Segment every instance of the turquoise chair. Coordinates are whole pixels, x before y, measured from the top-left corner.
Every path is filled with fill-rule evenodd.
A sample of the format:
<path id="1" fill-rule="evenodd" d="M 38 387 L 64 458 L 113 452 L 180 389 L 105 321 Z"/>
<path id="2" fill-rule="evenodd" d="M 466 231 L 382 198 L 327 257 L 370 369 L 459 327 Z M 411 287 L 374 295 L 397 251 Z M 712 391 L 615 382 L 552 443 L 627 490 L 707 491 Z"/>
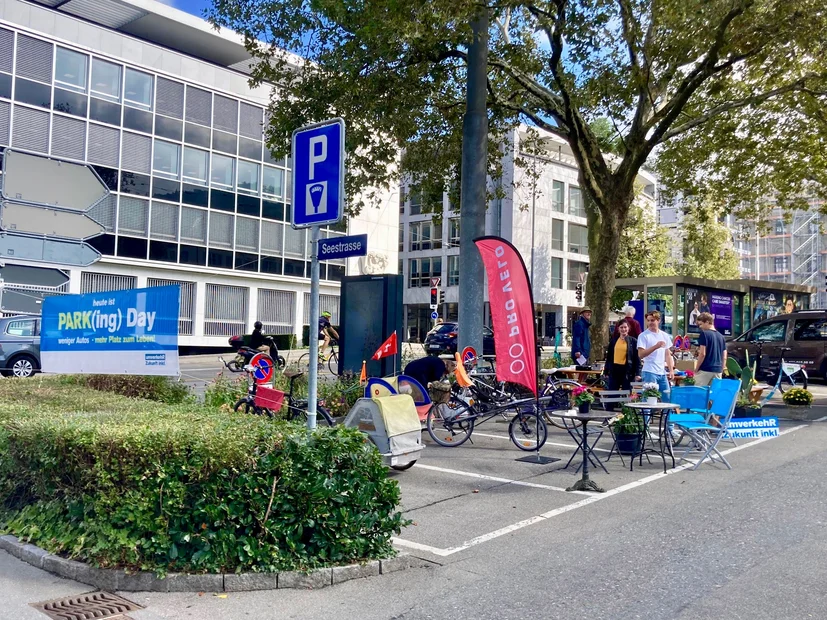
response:
<path id="1" fill-rule="evenodd" d="M 723 381 L 716 389 L 710 389 L 710 397 L 711 405 L 708 412 L 719 417 L 719 422 L 717 426 L 704 422 L 688 420 L 674 422 L 678 430 L 685 432 L 691 438 L 691 443 L 681 456 L 680 462 L 686 459 L 688 453 L 695 448 L 705 451 L 700 459 L 695 463 L 693 470 L 707 459 L 713 462 L 721 462 L 730 470 L 732 467 L 718 449 L 717 446 L 721 439 L 728 436 L 728 426 L 733 415 L 741 382 L 732 380 Z"/>

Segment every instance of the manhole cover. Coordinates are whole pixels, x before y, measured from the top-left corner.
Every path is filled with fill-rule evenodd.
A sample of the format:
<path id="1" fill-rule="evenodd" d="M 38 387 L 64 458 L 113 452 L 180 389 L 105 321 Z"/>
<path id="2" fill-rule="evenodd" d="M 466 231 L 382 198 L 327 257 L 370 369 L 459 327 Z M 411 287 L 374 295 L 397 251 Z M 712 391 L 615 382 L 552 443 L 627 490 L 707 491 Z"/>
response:
<path id="1" fill-rule="evenodd" d="M 141 606 L 111 593 L 99 591 L 31 605 L 55 620 L 77 620 L 112 619 L 127 612 L 142 609 Z"/>

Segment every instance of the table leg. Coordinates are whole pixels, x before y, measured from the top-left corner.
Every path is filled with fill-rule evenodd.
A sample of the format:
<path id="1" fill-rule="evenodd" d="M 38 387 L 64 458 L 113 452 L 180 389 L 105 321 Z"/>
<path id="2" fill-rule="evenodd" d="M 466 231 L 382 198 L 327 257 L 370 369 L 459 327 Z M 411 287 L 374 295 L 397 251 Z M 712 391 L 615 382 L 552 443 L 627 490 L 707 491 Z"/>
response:
<path id="1" fill-rule="evenodd" d="M 582 438 L 581 449 L 583 453 L 583 473 L 581 479 L 565 490 L 569 491 L 584 491 L 605 492 L 605 489 L 601 488 L 593 481 L 589 479 L 588 468 L 588 449 L 587 420 L 582 420 Z"/>

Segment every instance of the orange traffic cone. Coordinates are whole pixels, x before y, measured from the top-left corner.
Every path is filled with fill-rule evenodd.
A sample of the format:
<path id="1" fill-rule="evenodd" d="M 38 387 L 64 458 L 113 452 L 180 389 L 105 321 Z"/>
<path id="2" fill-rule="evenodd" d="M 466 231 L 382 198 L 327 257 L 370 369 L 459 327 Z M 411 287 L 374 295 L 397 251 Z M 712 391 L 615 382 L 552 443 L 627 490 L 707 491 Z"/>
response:
<path id="1" fill-rule="evenodd" d="M 360 385 L 364 384 L 367 382 L 366 369 L 366 361 L 363 360 L 363 362 L 360 375 Z"/>

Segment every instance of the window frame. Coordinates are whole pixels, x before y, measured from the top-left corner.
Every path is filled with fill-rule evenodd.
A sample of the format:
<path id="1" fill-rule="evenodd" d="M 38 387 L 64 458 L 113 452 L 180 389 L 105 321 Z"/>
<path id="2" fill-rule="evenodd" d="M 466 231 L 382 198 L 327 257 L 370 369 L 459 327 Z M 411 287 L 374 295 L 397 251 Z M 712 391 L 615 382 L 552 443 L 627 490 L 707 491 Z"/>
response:
<path id="1" fill-rule="evenodd" d="M 184 182 L 194 185 L 205 187 L 209 186 L 210 162 L 210 155 L 209 151 L 200 149 L 186 144 L 183 145 L 182 156 L 181 177 Z M 204 177 L 206 178 L 201 179 L 191 176 L 185 174 L 187 154 L 188 150 L 194 152 L 203 156 L 204 172 Z"/>
<path id="2" fill-rule="evenodd" d="M 27 318 L 23 319 L 16 319 L 8 322 L 4 331 L 4 334 L 10 336 L 18 338 L 33 338 L 38 335 L 36 321 L 38 320 L 34 318 Z M 16 323 L 30 323 L 32 326 L 32 332 L 30 335 L 26 334 L 17 334 L 10 331 L 12 326 Z"/>
<path id="3" fill-rule="evenodd" d="M 56 46 L 54 67 L 53 71 L 54 87 L 78 93 L 87 94 L 89 89 L 89 70 L 90 68 L 89 55 L 64 47 Z M 58 78 L 58 72 L 59 56 L 62 51 L 70 55 L 79 57 L 83 59 L 83 86 L 64 81 Z"/>
<path id="4" fill-rule="evenodd" d="M 179 180 L 181 179 L 182 156 L 181 145 L 177 143 L 164 140 L 156 140 L 154 142 L 152 168 L 152 172 L 154 176 L 159 176 L 170 179 Z M 176 148 L 177 156 L 175 162 L 175 172 L 169 172 L 156 168 L 156 163 L 159 152 L 159 146 Z"/>
<path id="5" fill-rule="evenodd" d="M 109 61 L 93 56 L 91 64 L 89 92 L 92 97 L 113 103 L 121 103 L 123 95 L 124 77 L 124 69 L 123 65 Z M 94 71 L 97 63 L 114 67 L 118 70 L 118 76 L 117 95 L 114 96 L 94 89 Z"/>
<path id="6" fill-rule="evenodd" d="M 129 107 L 150 112 L 153 112 L 153 108 L 155 85 L 155 75 L 126 66 L 125 69 L 123 83 L 123 103 Z M 139 100 L 130 98 L 127 91 L 127 82 L 130 73 L 148 77 L 149 80 L 148 105 Z"/>
<path id="7" fill-rule="evenodd" d="M 233 191 L 235 190 L 236 164 L 236 160 L 234 157 L 212 152 L 210 159 L 210 187 Z M 214 164 L 217 160 L 217 158 L 231 162 L 230 179 L 230 185 L 227 185 L 222 182 L 216 181 L 214 177 Z"/>

